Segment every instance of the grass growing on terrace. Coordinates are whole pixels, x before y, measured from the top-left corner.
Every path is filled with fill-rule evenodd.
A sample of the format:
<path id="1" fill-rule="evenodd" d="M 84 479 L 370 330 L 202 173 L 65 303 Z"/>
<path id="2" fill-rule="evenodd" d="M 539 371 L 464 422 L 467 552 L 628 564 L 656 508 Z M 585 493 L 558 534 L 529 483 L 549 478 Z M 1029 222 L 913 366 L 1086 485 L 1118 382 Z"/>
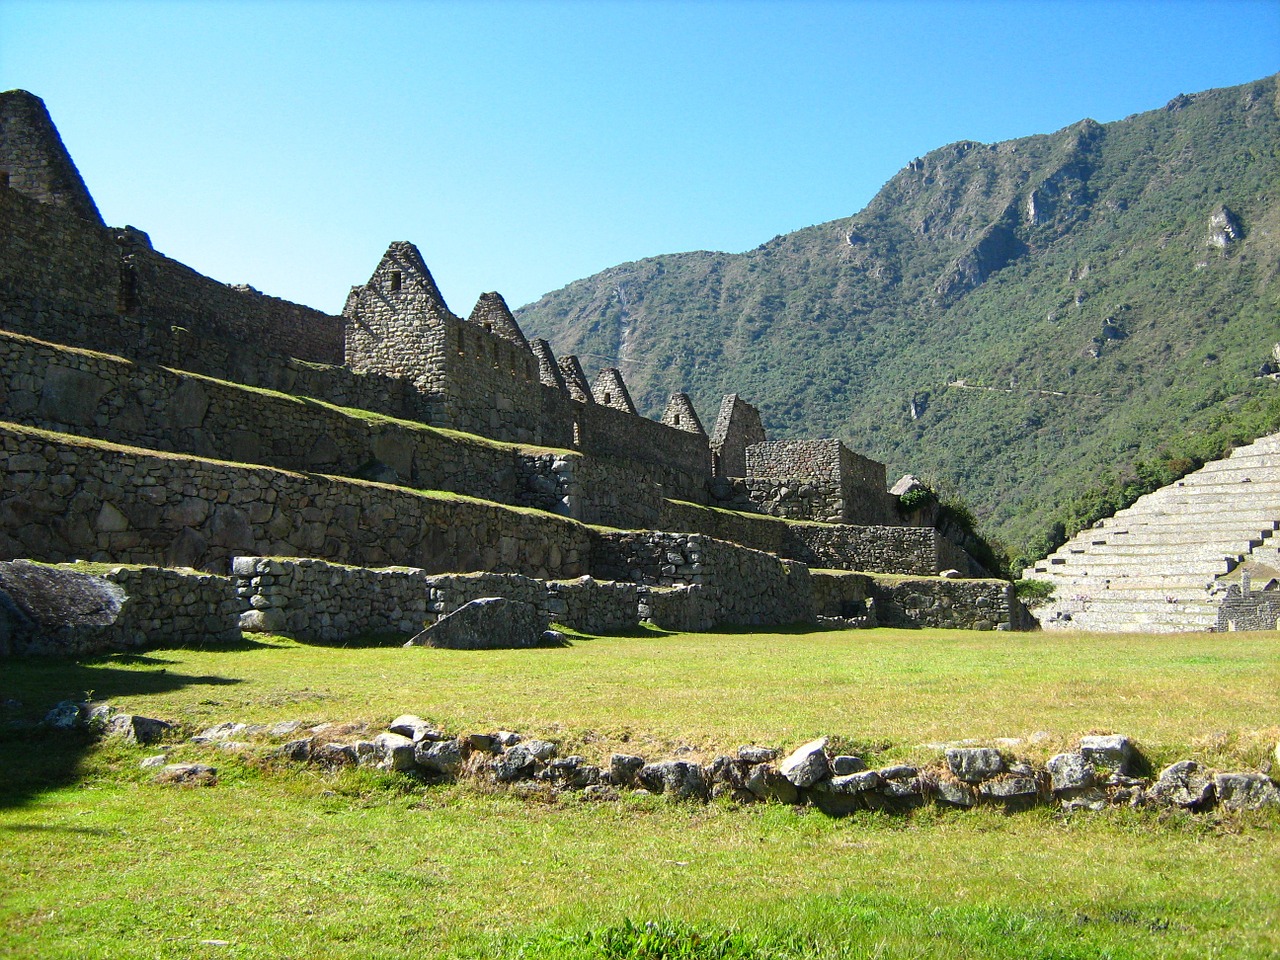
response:
<path id="1" fill-rule="evenodd" d="M 1241 749 L 1240 762 L 1260 762 L 1260 749 L 1280 735 L 1280 647 L 1273 634 L 1091 635 L 878 629 L 874 631 L 674 634 L 651 630 L 627 637 L 573 637 L 569 647 L 485 652 L 389 647 L 321 647 L 275 637 L 234 650 L 170 649 L 139 656 L 117 655 L 71 664 L 28 659 L 7 666 L 6 695 L 27 703 L 32 719 L 59 699 L 93 693 L 132 711 L 200 726 L 226 720 L 261 722 L 289 719 L 389 721 L 399 713 L 414 712 L 459 733 L 504 728 L 561 739 L 584 754 L 601 754 L 627 743 L 656 750 L 687 746 L 709 757 L 751 742 L 787 747 L 824 734 L 882 746 L 896 756 L 935 741 L 1048 734 L 1044 754 L 1088 731 L 1125 732 L 1158 758 L 1192 749 Z"/>
<path id="2" fill-rule="evenodd" d="M 175 756 L 217 764 L 221 782 L 213 789 L 162 789 L 137 764 L 149 751 L 109 741 L 94 747 L 44 736 L 11 735 L 0 742 L 0 955 L 32 957 L 690 957 L 964 957 L 1115 958 L 1275 956 L 1280 908 L 1280 819 L 1273 815 L 1214 818 L 1113 811 L 1101 816 L 925 810 L 905 817 L 870 815 L 837 820 L 793 808 L 681 805 L 644 797 L 593 805 L 571 797 L 540 803 L 466 785 L 426 788 L 407 778 L 361 770 L 334 775 L 178 745 Z M 1273 634 L 1092 637 L 879 630 L 837 633 L 666 635 L 577 639 L 567 648 L 501 652 L 306 646 L 278 638 L 232 651 L 170 650 L 78 662 L 7 661 L 2 692 L 32 718 L 63 697 L 92 693 L 133 711 L 198 726 L 222 720 L 387 720 L 402 711 L 418 712 L 456 731 L 504 727 L 556 737 L 577 751 L 600 757 L 615 747 L 652 756 L 685 743 L 707 756 L 752 741 L 786 747 L 823 732 L 880 749 L 879 757 L 937 753 L 917 746 L 932 740 L 1048 732 L 1063 743 L 1088 730 L 1117 730 L 1137 737 L 1152 757 L 1195 756 L 1235 768 L 1260 765 L 1280 734 L 1280 649 Z"/>

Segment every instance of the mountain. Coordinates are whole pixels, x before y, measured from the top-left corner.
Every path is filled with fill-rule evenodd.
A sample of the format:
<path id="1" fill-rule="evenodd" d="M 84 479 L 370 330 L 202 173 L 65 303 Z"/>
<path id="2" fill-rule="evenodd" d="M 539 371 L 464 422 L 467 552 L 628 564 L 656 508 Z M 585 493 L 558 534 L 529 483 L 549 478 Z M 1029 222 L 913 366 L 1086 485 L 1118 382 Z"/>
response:
<path id="1" fill-rule="evenodd" d="M 1105 125 L 1085 119 L 1055 133 L 993 144 L 959 141 L 909 162 L 860 213 L 780 236 L 746 253 L 691 252 L 619 265 L 547 295 L 517 313 L 523 330 L 600 366 L 619 363 L 642 413 L 659 414 L 671 390 L 687 390 L 705 416 L 725 392 L 739 392 L 760 407 L 771 436 L 838 436 L 854 449 L 962 496 L 987 532 L 1024 559 L 1042 555 L 1075 527 L 1238 443 L 1280 427 L 1280 384 L 1259 374 L 1280 336 L 1280 90 L 1275 76 L 1241 86 L 1177 97 L 1161 108 Z"/>

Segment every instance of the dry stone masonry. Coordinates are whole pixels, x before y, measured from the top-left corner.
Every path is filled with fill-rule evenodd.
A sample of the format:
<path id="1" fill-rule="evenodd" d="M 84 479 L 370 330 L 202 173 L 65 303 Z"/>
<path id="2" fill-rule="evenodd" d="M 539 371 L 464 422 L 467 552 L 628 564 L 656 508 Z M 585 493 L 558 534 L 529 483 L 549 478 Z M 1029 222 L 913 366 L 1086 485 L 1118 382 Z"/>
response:
<path id="1" fill-rule="evenodd" d="M 106 227 L 40 99 L 12 90 L 0 100 L 0 559 L 104 564 L 116 573 L 84 572 L 100 591 L 126 593 L 111 623 L 55 626 L 6 593 L 9 652 L 123 648 L 193 630 L 220 641 L 240 629 L 283 631 L 328 642 L 366 635 L 412 636 L 470 602 L 495 599 L 529 606 L 543 620 L 595 632 L 633 628 L 642 617 L 676 629 L 830 621 L 990 628 L 1020 623 L 1006 590 L 977 579 L 962 589 L 936 578 L 946 569 L 982 573 L 943 531 L 900 513 L 882 467 L 832 440 L 768 442 L 759 411 L 734 393 L 725 397 L 709 435 L 687 395 L 674 393 L 660 422 L 639 416 L 619 369 L 607 366 L 590 379 L 576 356 L 557 357 L 546 341 L 528 341 L 499 293 L 485 293 L 465 319 L 447 306 L 418 248 L 393 241 L 337 317 L 205 277 L 155 251 L 144 231 Z M 911 575 L 909 589 L 872 578 L 859 599 L 817 584 L 813 568 Z"/>
<path id="2" fill-rule="evenodd" d="M 1023 574 L 1053 584 L 1053 597 L 1035 611 L 1047 628 L 1147 632 L 1193 630 L 1276 629 L 1278 610 L 1276 583 L 1280 573 L 1280 556 L 1275 535 L 1280 528 L 1280 433 L 1259 439 L 1149 495 L 1078 535 Z"/>
<path id="3" fill-rule="evenodd" d="M 536 797 L 575 795 L 596 802 L 617 800 L 623 792 L 657 795 L 691 804 L 720 798 L 737 804 L 774 803 L 811 806 L 833 817 L 872 812 L 905 813 L 929 804 L 962 810 L 986 805 L 1011 812 L 1050 805 L 1068 813 L 1122 807 L 1135 810 L 1239 813 L 1280 808 L 1280 787 L 1263 771 L 1219 771 L 1193 759 L 1178 760 L 1155 772 L 1130 739 L 1118 734 L 1081 736 L 1073 749 L 1039 762 L 1020 755 L 1021 740 L 1001 741 L 999 746 L 960 744 L 942 746 L 923 762 L 871 767 L 864 757 L 832 750 L 826 736 L 785 751 L 755 743 L 710 759 L 650 759 L 639 755 L 614 753 L 596 762 L 577 754 L 564 754 L 559 743 L 502 730 L 453 734 L 414 714 L 402 714 L 383 729 L 354 724 L 285 722 L 255 726 L 225 720 L 187 739 L 189 749 L 249 754 L 287 764 L 306 764 L 329 770 L 349 766 L 368 766 L 414 778 L 426 786 L 449 781 L 472 782 Z M 110 705 L 66 701 L 51 709 L 42 726 L 52 734 L 86 728 L 152 749 L 175 735 L 176 724 L 122 712 Z M 143 758 L 142 767 L 156 769 L 155 784 L 214 786 L 218 769 L 208 762 L 169 763 L 165 752 Z"/>

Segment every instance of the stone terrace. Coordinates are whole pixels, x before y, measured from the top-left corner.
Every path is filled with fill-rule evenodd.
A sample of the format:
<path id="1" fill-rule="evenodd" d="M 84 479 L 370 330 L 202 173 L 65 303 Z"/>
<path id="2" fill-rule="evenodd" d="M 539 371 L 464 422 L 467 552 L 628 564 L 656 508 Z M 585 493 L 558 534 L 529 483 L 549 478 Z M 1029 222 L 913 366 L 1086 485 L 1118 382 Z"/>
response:
<path id="1" fill-rule="evenodd" d="M 870 626 L 877 602 L 896 623 L 990 628 L 1019 621 L 1007 582 L 938 580 L 940 570 L 973 570 L 963 551 L 932 527 L 906 526 L 885 486 L 884 468 L 830 440 L 768 443 L 758 410 L 734 394 L 725 398 L 709 436 L 686 395 L 675 393 L 661 422 L 638 416 L 620 372 L 608 367 L 589 380 L 576 357 L 556 357 L 545 341 L 528 342 L 499 294 L 487 292 L 466 319 L 449 310 L 416 246 L 397 240 L 337 317 L 206 278 L 156 252 L 142 231 L 105 227 L 39 99 L 16 90 L 0 96 L 0 276 L 0 559 L 187 567 L 225 576 L 233 568 L 283 562 L 295 585 L 289 597 L 240 588 L 246 627 L 265 620 L 260 611 L 289 609 L 288 629 L 301 635 L 315 632 L 306 615 L 322 595 L 370 613 L 354 618 L 326 609 L 327 625 L 359 621 L 361 630 L 405 629 L 407 615 L 430 619 L 480 589 L 531 597 L 550 613 L 577 624 L 627 626 L 642 616 L 685 630 L 735 623 L 773 625 L 850 615 Z M 913 576 L 910 584 L 844 580 L 810 574 L 810 566 Z M 424 596 L 380 604 L 368 595 L 391 585 Z M 227 636 L 225 603 L 206 615 Z M 151 596 L 144 620 L 153 626 L 159 598 Z M 148 575 L 148 584 L 177 582 L 166 574 Z"/>
<path id="2" fill-rule="evenodd" d="M 1214 629 L 1220 602 L 1232 573 L 1264 559 L 1275 561 L 1275 533 L 1280 527 L 1280 434 L 1264 437 L 1164 488 L 1139 499 L 1134 505 L 1082 532 L 1023 575 L 1051 582 L 1056 589 L 1053 603 L 1037 612 L 1046 627 L 1088 630 L 1158 632 Z"/>

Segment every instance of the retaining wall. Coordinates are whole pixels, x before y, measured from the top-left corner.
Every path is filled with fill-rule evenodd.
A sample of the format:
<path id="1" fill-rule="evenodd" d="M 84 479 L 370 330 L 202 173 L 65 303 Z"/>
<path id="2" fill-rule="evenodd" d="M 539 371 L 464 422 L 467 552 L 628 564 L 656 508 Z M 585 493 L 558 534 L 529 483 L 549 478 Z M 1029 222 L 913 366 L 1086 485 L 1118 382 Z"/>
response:
<path id="1" fill-rule="evenodd" d="M 6 478 L 0 501 L 0 557 L 29 557 L 52 561 L 84 559 L 226 570 L 232 554 L 308 556 L 364 566 L 408 564 L 434 572 L 520 572 L 550 580 L 584 575 L 590 550 L 589 529 L 569 520 L 461 497 L 420 493 L 401 488 L 328 476 L 312 476 L 84 441 L 14 425 L 0 425 L 0 475 Z"/>
<path id="2" fill-rule="evenodd" d="M 874 571 L 917 576 L 930 576 L 952 568 L 968 573 L 971 567 L 966 553 L 938 531 L 932 527 L 865 526 L 802 522 L 790 523 L 781 519 L 740 513 L 669 500 L 664 504 L 658 525 L 663 529 L 701 533 L 802 562 L 816 568 Z"/>
<path id="3" fill-rule="evenodd" d="M 542 453 L 385 419 L 355 416 L 313 402 L 95 352 L 60 346 L 0 331 L 0 399 L 8 419 L 29 426 L 77 434 L 148 449 L 230 459 L 292 470 L 310 470 L 382 480 L 422 489 L 445 490 L 514 505 L 531 506 L 590 522 L 622 527 L 655 526 L 660 514 L 661 489 L 636 475 L 644 466 L 564 451 Z"/>
<path id="4" fill-rule="evenodd" d="M 686 593 L 673 595 L 665 606 L 662 594 L 655 601 L 661 611 L 654 620 L 659 626 L 702 631 L 725 625 L 785 625 L 814 621 L 815 614 L 808 568 L 763 552 L 700 535 L 621 531 L 600 533 L 592 538 L 591 570 L 604 579 L 635 582 L 651 588 L 691 587 Z"/>
<path id="5" fill-rule="evenodd" d="M 496 596 L 532 604 L 544 618 L 587 633 L 604 633 L 636 627 L 638 621 L 635 585 L 598 582 L 586 577 L 570 581 L 542 581 L 516 574 L 483 573 L 432 575 L 418 568 L 398 567 L 366 569 L 305 558 L 236 557 L 232 568 L 240 597 L 249 608 L 241 620 L 244 630 L 284 633 L 309 642 L 340 643 L 372 635 L 411 636 L 472 600 Z"/>

